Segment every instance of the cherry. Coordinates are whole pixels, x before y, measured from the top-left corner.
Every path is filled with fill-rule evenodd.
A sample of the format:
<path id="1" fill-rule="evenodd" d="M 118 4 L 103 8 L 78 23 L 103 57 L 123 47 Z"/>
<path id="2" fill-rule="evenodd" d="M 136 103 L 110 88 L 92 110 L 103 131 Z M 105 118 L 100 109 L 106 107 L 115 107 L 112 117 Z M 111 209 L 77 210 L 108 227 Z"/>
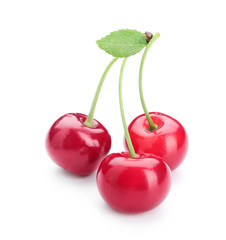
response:
<path id="1" fill-rule="evenodd" d="M 142 78 L 144 62 L 148 51 L 153 43 L 160 35 L 157 33 L 152 37 L 147 46 L 142 57 L 139 74 L 139 87 L 140 97 L 143 109 L 145 114 L 139 116 L 132 121 L 128 128 L 130 133 L 133 145 L 136 152 L 140 154 L 145 153 L 155 154 L 163 159 L 169 166 L 173 170 L 180 165 L 184 158 L 186 154 L 188 147 L 188 138 L 185 130 L 181 124 L 175 119 L 167 115 L 160 113 L 149 113 L 146 106 L 144 99 L 142 85 Z"/>
<path id="2" fill-rule="evenodd" d="M 164 161 L 158 157 L 151 155 L 140 155 L 135 153 L 128 129 L 126 123 L 123 106 L 122 97 L 122 78 L 125 65 L 127 58 L 124 58 L 120 72 L 119 85 L 119 99 L 121 115 L 126 138 L 128 143 L 129 153 L 117 153 L 111 154 L 104 159 L 100 165 L 97 174 L 97 185 L 101 195 L 106 202 L 113 208 L 116 210 L 129 213 L 141 212 L 149 210 L 160 204 L 165 198 L 169 191 L 171 183 L 171 171 Z"/>
<path id="3" fill-rule="evenodd" d="M 101 88 L 108 72 L 111 67 L 118 58 L 114 58 L 107 67 L 104 72 L 98 85 L 92 104 L 90 111 L 88 116 L 80 113 L 69 113 L 64 115 L 57 120 L 51 127 L 47 135 L 46 139 L 46 143 L 47 151 L 54 162 L 66 170 L 73 173 L 84 176 L 91 174 L 92 172 L 96 170 L 100 162 L 106 155 L 109 151 L 111 147 L 111 138 L 108 132 L 104 126 L 99 122 L 93 118 L 94 113 L 97 102 Z"/>
<path id="4" fill-rule="evenodd" d="M 84 176 L 90 174 L 95 171 L 98 166 L 100 162 L 106 155 L 109 151 L 111 147 L 111 138 L 108 132 L 104 126 L 96 120 L 93 120 L 93 127 L 87 127 L 84 123 L 88 116 L 80 113 L 68 113 L 58 119 L 52 126 L 47 134 L 46 143 L 47 150 L 50 156 L 55 163 L 66 170 L 73 173 Z"/>
<path id="5" fill-rule="evenodd" d="M 175 119 L 165 114 L 155 112 L 150 114 L 153 121 L 158 127 L 156 130 L 152 131 L 149 130 L 149 124 L 145 114 L 143 114 L 135 118 L 130 124 L 128 128 L 135 151 L 137 153 L 141 154 L 146 153 L 150 153 L 160 157 L 167 163 L 169 167 L 173 170 L 179 166 L 183 160 L 186 154 L 188 147 L 188 138 L 185 130 L 181 124 Z"/>
<path id="6" fill-rule="evenodd" d="M 160 159 L 151 156 L 139 155 L 135 158 L 131 158 L 129 153 L 115 153 L 107 156 L 102 162 L 97 173 L 97 185 L 103 199 L 113 208 L 118 211 L 130 213 L 141 212 L 149 210 L 159 205 L 167 196 L 171 185 L 171 172 L 168 166 Z"/>

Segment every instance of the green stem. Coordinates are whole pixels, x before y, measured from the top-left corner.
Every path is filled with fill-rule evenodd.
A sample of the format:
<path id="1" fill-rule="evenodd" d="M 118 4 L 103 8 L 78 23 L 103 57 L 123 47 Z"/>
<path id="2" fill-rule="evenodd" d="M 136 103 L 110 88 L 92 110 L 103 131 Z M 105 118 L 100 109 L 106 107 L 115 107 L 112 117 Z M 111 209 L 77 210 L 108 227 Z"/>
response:
<path id="1" fill-rule="evenodd" d="M 93 119 L 94 113 L 96 106 L 97 102 L 100 92 L 101 89 L 104 81 L 108 72 L 112 66 L 116 61 L 119 58 L 114 58 L 109 64 L 105 70 L 101 78 L 96 91 L 91 107 L 89 114 L 85 122 L 84 121 L 84 125 L 88 126 L 89 127 L 93 127 Z"/>
<path id="2" fill-rule="evenodd" d="M 126 122 L 124 111 L 122 96 L 122 81 L 124 69 L 127 59 L 128 58 L 124 58 L 121 68 L 120 72 L 119 83 L 119 97 L 120 109 L 122 121 L 124 129 L 125 135 L 129 150 L 130 154 L 132 158 L 136 158 L 136 156 L 131 140 L 130 136 Z"/>
<path id="3" fill-rule="evenodd" d="M 143 71 L 143 67 L 148 51 L 152 45 L 155 40 L 160 37 L 160 34 L 158 33 L 156 33 L 151 39 L 146 48 L 143 54 L 142 59 L 140 64 L 139 79 L 139 87 L 140 97 L 143 109 L 149 124 L 149 130 L 152 131 L 156 130 L 158 127 L 153 121 L 150 116 L 146 106 L 143 94 L 142 81 Z"/>

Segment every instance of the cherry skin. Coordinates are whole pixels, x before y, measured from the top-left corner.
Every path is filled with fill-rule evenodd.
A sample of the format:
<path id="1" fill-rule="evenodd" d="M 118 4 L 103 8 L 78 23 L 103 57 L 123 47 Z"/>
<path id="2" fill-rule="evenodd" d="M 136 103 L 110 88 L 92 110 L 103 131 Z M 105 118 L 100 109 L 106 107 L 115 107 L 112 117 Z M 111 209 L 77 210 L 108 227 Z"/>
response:
<path id="1" fill-rule="evenodd" d="M 124 152 L 122 153 L 116 153 L 108 155 L 102 162 L 98 169 L 97 176 L 97 185 L 100 193 L 103 198 L 112 208 L 121 212 L 130 213 L 136 213 L 150 210 L 157 206 L 164 200 L 168 193 L 171 185 L 171 172 L 168 166 L 160 159 L 150 155 L 137 155 L 137 158 L 131 158 L 129 153 Z"/>
<path id="2" fill-rule="evenodd" d="M 46 138 L 46 145 L 47 151 L 54 162 L 61 167 L 70 172 L 83 176 L 89 175 L 96 170 L 101 160 L 106 156 L 109 151 L 111 147 L 111 138 L 108 132 L 104 126 L 96 120 L 93 120 L 93 127 L 88 127 L 83 124 L 88 116 L 80 113 L 68 113 L 59 118 L 52 126 L 49 131 Z"/>
<path id="3" fill-rule="evenodd" d="M 158 129 L 153 131 L 149 131 L 149 125 L 145 114 L 139 116 L 134 119 L 130 124 L 128 128 L 134 148 L 136 153 L 142 154 L 144 153 L 149 154 L 153 154 L 162 158 L 172 170 L 178 167 L 184 159 L 187 152 L 188 146 L 188 138 L 185 130 L 183 126 L 175 119 L 165 114 L 160 113 L 156 112 L 151 112 L 153 113 L 149 113 L 154 123 L 158 125 Z M 126 149 L 127 147 L 127 143 L 125 143 Z"/>

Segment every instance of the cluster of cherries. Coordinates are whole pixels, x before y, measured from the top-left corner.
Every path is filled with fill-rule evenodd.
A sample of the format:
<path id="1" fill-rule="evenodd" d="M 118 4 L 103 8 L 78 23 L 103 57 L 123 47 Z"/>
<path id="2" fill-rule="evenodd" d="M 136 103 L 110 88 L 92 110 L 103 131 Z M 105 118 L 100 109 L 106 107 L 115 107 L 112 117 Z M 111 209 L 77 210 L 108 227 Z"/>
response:
<path id="1" fill-rule="evenodd" d="M 125 132 L 125 147 L 128 152 L 114 153 L 106 156 L 110 150 L 111 146 L 111 138 L 106 128 L 99 121 L 92 119 L 101 87 L 108 72 L 111 67 L 118 58 L 114 58 L 107 67 L 100 81 L 88 116 L 80 113 L 68 113 L 59 118 L 51 127 L 47 135 L 46 142 L 47 151 L 54 162 L 61 167 L 68 171 L 78 175 L 85 176 L 90 175 L 98 168 L 96 179 L 98 188 L 100 193 L 103 198 L 110 206 L 116 210 L 129 213 L 146 211 L 152 209 L 158 205 L 164 200 L 168 193 L 171 185 L 171 171 L 178 167 L 183 160 L 186 154 L 188 146 L 188 140 L 186 132 L 182 125 L 176 120 L 168 115 L 156 112 L 149 113 L 144 102 L 142 87 L 142 79 L 143 65 L 148 51 L 153 42 L 159 37 L 159 34 L 150 37 L 150 33 L 145 33 L 148 44 L 145 50 L 141 61 L 139 79 L 139 86 L 141 101 L 145 114 L 139 116 L 134 119 L 127 129 L 124 113 L 122 98 L 122 81 L 123 73 L 127 58 L 124 58 L 120 72 L 119 83 L 119 98 L 122 120 Z"/>

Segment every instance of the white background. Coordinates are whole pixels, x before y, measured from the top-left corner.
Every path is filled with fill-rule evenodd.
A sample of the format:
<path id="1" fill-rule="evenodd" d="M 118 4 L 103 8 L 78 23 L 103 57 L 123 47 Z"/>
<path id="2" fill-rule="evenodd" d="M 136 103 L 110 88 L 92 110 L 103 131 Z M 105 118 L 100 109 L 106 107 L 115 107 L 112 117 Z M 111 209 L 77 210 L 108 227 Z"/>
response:
<path id="1" fill-rule="evenodd" d="M 225 24 L 226 20 L 224 0 L 201 0 L 125 1 L 119 0 L 109 1 L 97 0 L 93 1 L 23 0 L 18 1 L 0 0 L 0 7 L 0 186 L 0 238 L 6 240 L 22 239 L 26 240 L 55 239 L 156 239 L 226 239 L 225 223 L 226 219 L 225 194 L 226 170 L 226 132 L 225 87 L 226 39 Z M 86 178 L 77 177 L 62 170 L 52 162 L 46 153 L 44 143 L 46 133 L 53 122 L 62 115 L 69 112 L 77 112 L 88 113 L 96 87 L 103 72 L 112 57 L 98 48 L 95 41 L 112 31 L 126 28 L 142 31 L 160 32 L 161 36 L 155 43 L 149 52 L 144 68 L 144 93 L 149 111 L 157 111 L 165 113 L 179 120 L 187 130 L 190 142 L 189 151 L 184 163 L 173 173 L 173 183 L 170 194 L 160 206 L 153 210 L 142 214 L 126 215 L 114 211 L 107 206 L 98 193 L 94 174 Z M 111 152 L 123 151 L 123 130 L 120 117 L 118 98 L 118 79 L 121 59 L 111 69 L 102 90 L 94 116 L 110 131 L 113 142 Z M 136 116 L 142 113 L 138 90 L 138 71 L 142 52 L 128 59 L 124 75 L 123 90 L 125 112 L 128 123 Z"/>

